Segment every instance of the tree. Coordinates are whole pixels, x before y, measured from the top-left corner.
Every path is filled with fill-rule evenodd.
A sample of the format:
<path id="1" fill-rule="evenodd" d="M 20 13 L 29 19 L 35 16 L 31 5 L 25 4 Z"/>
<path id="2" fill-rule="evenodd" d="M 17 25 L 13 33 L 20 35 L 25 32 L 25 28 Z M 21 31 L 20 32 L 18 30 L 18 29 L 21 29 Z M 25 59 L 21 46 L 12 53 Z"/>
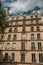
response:
<path id="1" fill-rule="evenodd" d="M 2 4 L 0 0 L 0 31 L 3 32 L 4 32 L 4 31 L 9 25 L 9 23 L 6 18 L 6 10 L 2 9 Z"/>

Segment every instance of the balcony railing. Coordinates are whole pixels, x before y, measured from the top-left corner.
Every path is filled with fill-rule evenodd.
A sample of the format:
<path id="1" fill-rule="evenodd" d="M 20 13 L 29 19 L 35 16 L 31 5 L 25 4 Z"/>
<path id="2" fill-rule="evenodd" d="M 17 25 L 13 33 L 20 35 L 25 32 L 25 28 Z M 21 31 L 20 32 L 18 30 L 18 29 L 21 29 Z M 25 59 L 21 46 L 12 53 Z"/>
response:
<path id="1" fill-rule="evenodd" d="M 15 48 L 11 48 L 11 50 L 15 50 Z"/>
<path id="2" fill-rule="evenodd" d="M 10 50 L 10 48 L 5 48 L 5 50 Z"/>
<path id="3" fill-rule="evenodd" d="M 38 19 L 37 20 L 42 18 L 40 17 L 29 17 L 27 18 L 22 18 L 10 19 L 15 21 L 19 21 L 22 20 L 20 21 L 25 20 L 34 20 Z"/>
<path id="4" fill-rule="evenodd" d="M 43 25 L 43 22 L 32 22 L 34 23 L 29 22 L 27 23 L 20 23 L 22 24 L 19 23 L 15 25 L 8 25 L 11 26 L 20 26 L 31 25 Z"/>

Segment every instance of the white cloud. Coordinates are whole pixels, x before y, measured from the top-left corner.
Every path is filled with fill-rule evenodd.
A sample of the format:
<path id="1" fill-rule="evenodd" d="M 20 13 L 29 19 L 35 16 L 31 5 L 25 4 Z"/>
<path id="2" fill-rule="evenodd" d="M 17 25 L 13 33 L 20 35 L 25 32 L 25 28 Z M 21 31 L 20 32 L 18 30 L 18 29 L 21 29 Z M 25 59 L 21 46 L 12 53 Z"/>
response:
<path id="1" fill-rule="evenodd" d="M 10 13 L 14 13 L 15 14 L 19 12 L 25 12 L 32 9 L 36 6 L 38 5 L 38 6 L 42 7 L 43 5 L 43 0 L 17 0 L 17 2 L 13 2 L 9 4 L 10 3 L 5 4 L 5 6 L 10 6 L 9 14 Z"/>

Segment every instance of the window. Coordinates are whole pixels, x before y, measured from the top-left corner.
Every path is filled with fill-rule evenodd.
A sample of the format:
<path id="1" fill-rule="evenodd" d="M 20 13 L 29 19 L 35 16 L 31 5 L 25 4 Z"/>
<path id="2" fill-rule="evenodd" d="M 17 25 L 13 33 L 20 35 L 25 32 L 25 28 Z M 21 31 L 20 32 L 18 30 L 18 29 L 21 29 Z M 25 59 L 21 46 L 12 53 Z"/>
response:
<path id="1" fill-rule="evenodd" d="M 37 34 L 37 40 L 40 40 L 40 34 Z"/>
<path id="2" fill-rule="evenodd" d="M 5 55 L 3 61 L 8 61 L 8 53 L 5 53 Z"/>
<path id="3" fill-rule="evenodd" d="M 31 34 L 31 40 L 32 40 L 36 39 L 34 38 L 34 34 Z"/>
<path id="4" fill-rule="evenodd" d="M 32 62 L 35 63 L 36 61 L 35 53 L 33 53 L 32 56 Z"/>
<path id="5" fill-rule="evenodd" d="M 10 27 L 9 32 L 12 32 L 12 28 L 11 29 Z"/>
<path id="6" fill-rule="evenodd" d="M 8 35 L 8 39 L 6 40 L 10 40 L 11 39 L 11 35 Z"/>
<path id="7" fill-rule="evenodd" d="M 22 35 L 22 40 L 25 40 L 26 38 L 26 34 L 24 32 Z"/>
<path id="8" fill-rule="evenodd" d="M 10 22 L 10 25 L 14 24 L 12 23 L 14 22 Z"/>
<path id="9" fill-rule="evenodd" d="M 22 53 L 21 56 L 21 62 L 25 62 L 25 54 Z"/>
<path id="10" fill-rule="evenodd" d="M 12 45 L 12 50 L 15 50 L 16 46 L 16 44 L 14 42 Z"/>
<path id="11" fill-rule="evenodd" d="M 34 31 L 34 27 L 31 27 L 31 31 L 33 32 Z"/>
<path id="12" fill-rule="evenodd" d="M 13 63 L 14 61 L 15 53 L 12 53 L 11 60 Z"/>
<path id="13" fill-rule="evenodd" d="M 18 25 L 18 22 L 16 20 L 15 25 Z"/>
<path id="14" fill-rule="evenodd" d="M 40 53 L 39 56 L 39 62 L 42 63 L 43 63 L 43 54 Z"/>
<path id="15" fill-rule="evenodd" d="M 20 17 L 16 17 L 17 21 L 19 18 Z"/>
<path id="16" fill-rule="evenodd" d="M 6 48 L 6 50 L 9 50 L 10 48 L 10 43 L 7 43 Z"/>
<path id="17" fill-rule="evenodd" d="M 36 24 L 40 24 L 39 23 L 36 19 Z"/>
<path id="18" fill-rule="evenodd" d="M 25 27 L 24 28 L 23 26 L 22 31 L 25 32 Z"/>
<path id="19" fill-rule="evenodd" d="M 36 29 L 38 31 L 40 31 L 39 26 L 37 26 Z"/>
<path id="20" fill-rule="evenodd" d="M 15 34 L 13 38 L 13 40 L 16 40 L 17 39 L 17 35 Z"/>
<path id="21" fill-rule="evenodd" d="M 35 43 L 33 41 L 31 44 L 31 50 L 35 50 Z"/>
<path id="22" fill-rule="evenodd" d="M 21 50 L 25 50 L 25 43 L 21 43 Z"/>
<path id="23" fill-rule="evenodd" d="M 26 19 L 26 16 L 23 16 L 23 19 Z"/>
<path id="24" fill-rule="evenodd" d="M 31 19 L 33 19 L 33 16 L 31 16 Z"/>
<path id="25" fill-rule="evenodd" d="M 38 50 L 42 50 L 41 42 L 38 42 Z"/>
<path id="26" fill-rule="evenodd" d="M 32 22 L 31 20 L 31 24 L 34 24 L 33 20 Z"/>
<path id="27" fill-rule="evenodd" d="M 18 32 L 17 27 L 16 29 L 15 27 L 14 32 Z"/>
<path id="28" fill-rule="evenodd" d="M 23 25 L 27 24 L 25 23 L 27 22 L 23 21 Z"/>
<path id="29" fill-rule="evenodd" d="M 2 50 L 2 43 L 0 43 L 0 50 Z"/>
<path id="30" fill-rule="evenodd" d="M 34 16 L 37 18 L 38 18 L 38 15 Z"/>
<path id="31" fill-rule="evenodd" d="M 14 17 L 12 17 L 12 20 L 14 20 Z"/>
<path id="32" fill-rule="evenodd" d="M 3 36 L 4 37 L 2 34 L 0 40 L 3 40 Z"/>

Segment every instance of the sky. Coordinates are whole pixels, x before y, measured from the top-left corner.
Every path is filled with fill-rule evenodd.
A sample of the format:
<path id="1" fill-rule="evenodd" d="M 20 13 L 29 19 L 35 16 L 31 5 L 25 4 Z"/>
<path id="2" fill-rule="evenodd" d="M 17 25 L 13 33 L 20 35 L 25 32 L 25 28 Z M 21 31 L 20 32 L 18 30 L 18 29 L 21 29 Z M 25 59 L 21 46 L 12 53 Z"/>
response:
<path id="1" fill-rule="evenodd" d="M 23 12 L 21 13 L 26 12 L 30 10 L 34 10 L 32 11 L 35 12 L 34 8 L 37 6 L 40 7 L 40 12 L 43 13 L 43 0 L 1 0 L 3 4 L 3 8 L 4 8 L 8 9 L 10 14 L 15 14 L 19 13 Z"/>

